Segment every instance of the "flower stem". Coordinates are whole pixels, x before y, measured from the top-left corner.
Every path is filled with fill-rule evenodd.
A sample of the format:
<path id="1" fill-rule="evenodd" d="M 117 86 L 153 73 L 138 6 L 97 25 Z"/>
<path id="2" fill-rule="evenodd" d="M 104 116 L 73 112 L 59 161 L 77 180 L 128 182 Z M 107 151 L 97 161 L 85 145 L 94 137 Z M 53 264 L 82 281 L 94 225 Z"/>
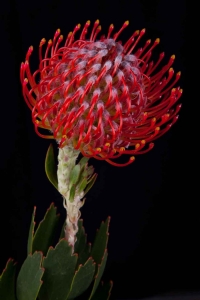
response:
<path id="1" fill-rule="evenodd" d="M 70 174 L 76 163 L 76 160 L 80 152 L 69 146 L 62 147 L 64 148 L 60 148 L 59 147 L 57 177 L 58 175 L 58 191 L 62 194 L 63 198 L 63 204 L 66 210 L 66 218 L 65 237 L 68 241 L 68 243 L 72 246 L 72 250 L 74 253 L 74 247 L 76 240 L 76 235 L 78 231 L 78 221 L 80 217 L 81 213 L 80 214 L 80 209 L 85 202 L 81 200 L 84 194 L 83 192 L 79 193 L 76 189 L 74 199 L 70 199 Z"/>

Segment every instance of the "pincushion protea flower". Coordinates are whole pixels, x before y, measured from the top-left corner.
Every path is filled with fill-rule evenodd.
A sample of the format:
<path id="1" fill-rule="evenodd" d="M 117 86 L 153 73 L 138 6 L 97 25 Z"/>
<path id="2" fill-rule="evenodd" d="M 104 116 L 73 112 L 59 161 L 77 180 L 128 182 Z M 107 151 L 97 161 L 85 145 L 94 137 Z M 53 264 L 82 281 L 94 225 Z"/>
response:
<path id="1" fill-rule="evenodd" d="M 32 118 L 37 134 L 44 138 L 52 138 L 57 140 L 61 149 L 67 145 L 81 152 L 84 156 L 106 161 L 117 166 L 124 166 L 134 161 L 134 155 L 144 153 L 152 149 L 154 140 L 162 135 L 176 122 L 181 105 L 174 106 L 183 92 L 179 87 L 173 88 L 181 76 L 179 71 L 174 77 L 174 71 L 171 67 L 176 55 L 172 55 L 167 64 L 160 67 L 164 54 L 162 52 L 156 62 L 151 61 L 152 51 L 159 43 L 159 38 L 153 43 L 148 39 L 143 47 L 136 48 L 146 29 L 135 31 L 124 45 L 117 40 L 120 34 L 129 22 L 125 22 L 119 31 L 112 36 L 114 26 L 110 25 L 107 36 L 101 36 L 98 41 L 96 38 L 101 29 L 97 19 L 88 40 L 86 36 L 91 21 L 86 22 L 79 39 L 75 40 L 75 34 L 80 28 L 80 24 L 75 27 L 74 31 L 69 33 L 62 46 L 63 37 L 58 28 L 53 39 L 48 42 L 44 56 L 42 54 L 42 47 L 46 41 L 42 38 L 39 48 L 39 55 L 40 63 L 38 69 L 32 76 L 29 65 L 29 59 L 34 47 L 28 49 L 25 62 L 21 66 L 21 80 L 23 87 L 23 95 L 29 107 L 32 111 Z M 132 156 L 126 164 L 118 164 L 112 160 L 126 153 Z M 40 128 L 49 130 L 52 134 L 44 135 L 39 131 Z M 36 79 L 39 74 L 39 83 Z"/>

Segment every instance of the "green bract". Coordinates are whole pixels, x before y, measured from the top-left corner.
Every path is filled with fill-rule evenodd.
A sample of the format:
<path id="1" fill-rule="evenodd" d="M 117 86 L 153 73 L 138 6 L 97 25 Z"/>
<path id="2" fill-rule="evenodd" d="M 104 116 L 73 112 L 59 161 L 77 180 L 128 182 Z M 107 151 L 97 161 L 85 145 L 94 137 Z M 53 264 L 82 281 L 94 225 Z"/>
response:
<path id="1" fill-rule="evenodd" d="M 97 178 L 97 174 L 95 172 L 94 174 L 94 169 L 92 166 L 88 166 L 87 161 L 88 163 L 89 158 L 83 157 L 82 157 L 77 164 L 74 165 L 70 173 L 69 178 L 69 185 L 70 195 L 69 200 L 73 202 L 76 190 L 80 193 L 84 191 L 83 198 L 87 192 L 91 189 Z M 53 148 L 52 144 L 50 144 L 50 145 L 47 152 L 45 162 L 45 168 L 46 174 L 49 180 L 54 186 L 57 190 L 58 188 L 58 184 L 57 171 Z"/>

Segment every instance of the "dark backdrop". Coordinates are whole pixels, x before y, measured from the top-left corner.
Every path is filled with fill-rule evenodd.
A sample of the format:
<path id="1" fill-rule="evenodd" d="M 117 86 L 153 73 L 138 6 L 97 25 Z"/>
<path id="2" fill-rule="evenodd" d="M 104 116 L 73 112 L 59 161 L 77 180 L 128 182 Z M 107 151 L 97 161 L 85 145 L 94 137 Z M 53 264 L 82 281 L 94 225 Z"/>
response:
<path id="1" fill-rule="evenodd" d="M 64 215 L 61 198 L 45 176 L 44 161 L 49 141 L 40 138 L 35 134 L 31 119 L 31 113 L 23 100 L 19 78 L 19 69 L 29 45 L 33 45 L 35 49 L 31 59 L 32 70 L 36 70 L 38 63 L 38 46 L 41 38 L 51 39 L 57 28 L 61 28 L 62 33 L 66 35 L 79 23 L 84 24 L 89 18 L 93 23 L 97 18 L 101 20 L 102 32 L 106 32 L 110 24 L 114 23 L 117 30 L 127 18 L 131 23 L 120 37 L 124 42 L 137 29 L 147 28 L 146 39 L 161 37 L 160 52 L 165 51 L 167 59 L 173 54 L 177 55 L 174 67 L 176 71 L 183 71 L 180 83 L 184 90 L 181 100 L 183 104 L 180 114 L 180 119 L 172 129 L 155 143 L 155 148 L 147 154 L 138 156 L 133 164 L 124 168 L 117 168 L 106 163 L 90 159 L 99 175 L 97 182 L 88 195 L 86 203 L 82 210 L 82 214 L 89 241 L 93 240 L 95 232 L 101 221 L 110 215 L 111 221 L 109 247 L 109 257 L 104 280 L 114 280 L 113 299 L 142 297 L 171 292 L 200 290 L 199 275 L 199 223 L 197 178 L 199 157 L 195 153 L 195 126 L 197 112 L 192 104 L 194 100 L 189 93 L 190 76 L 186 79 L 186 24 L 187 20 L 186 1 L 157 0 L 147 1 L 121 0 L 112 1 L 98 0 L 94 1 L 38 0 L 31 1 L 9 0 L 0 9 L 1 64 L 0 99 L 1 122 L 1 161 L 0 165 L 1 203 L 0 212 L 1 250 L 0 269 L 2 270 L 8 258 L 12 257 L 20 264 L 24 260 L 26 253 L 26 243 L 33 206 L 37 205 L 37 220 L 40 220 L 51 202 L 55 203 L 63 221 Z"/>

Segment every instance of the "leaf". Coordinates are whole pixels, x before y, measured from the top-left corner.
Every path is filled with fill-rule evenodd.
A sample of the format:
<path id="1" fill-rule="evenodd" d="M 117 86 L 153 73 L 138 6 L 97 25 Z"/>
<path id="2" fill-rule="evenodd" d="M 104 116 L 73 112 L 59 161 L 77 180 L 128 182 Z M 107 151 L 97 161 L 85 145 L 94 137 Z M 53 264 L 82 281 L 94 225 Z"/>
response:
<path id="1" fill-rule="evenodd" d="M 85 230 L 83 226 L 83 220 L 81 219 L 79 219 L 78 224 L 78 231 L 76 236 L 77 240 L 74 247 L 74 252 L 78 254 L 79 255 L 83 250 L 86 245 L 86 237 Z"/>
<path id="2" fill-rule="evenodd" d="M 43 220 L 39 223 L 38 227 L 34 235 L 32 249 L 33 253 L 36 251 L 42 251 L 45 257 L 49 247 L 51 246 L 54 239 L 54 234 L 58 224 L 59 215 L 56 215 L 56 209 L 53 203 L 52 203 L 46 213 Z"/>
<path id="3" fill-rule="evenodd" d="M 108 230 L 110 221 L 110 217 L 108 217 L 105 222 L 106 223 L 102 222 L 100 228 L 97 232 L 93 246 L 91 251 L 91 255 L 96 263 L 97 263 L 97 265 L 101 263 L 106 247 L 107 249 L 108 235 Z"/>
<path id="4" fill-rule="evenodd" d="M 94 283 L 91 294 L 89 300 L 93 298 L 92 297 L 94 294 L 98 286 L 104 271 L 107 259 L 108 253 L 107 255 L 107 250 L 105 250 L 105 252 L 101 262 L 102 263 L 98 265 L 97 272 Z"/>
<path id="5" fill-rule="evenodd" d="M 69 180 L 70 188 L 71 186 L 76 184 L 78 180 L 81 168 L 79 164 L 78 164 L 74 166 L 70 173 L 69 178 Z"/>
<path id="6" fill-rule="evenodd" d="M 78 255 L 77 265 L 76 269 L 80 264 L 84 264 L 86 262 L 90 255 L 91 245 L 89 244 L 87 244 L 87 236 L 85 232 L 85 230 L 83 226 L 83 220 L 81 219 L 79 219 L 78 224 L 78 231 L 76 236 L 77 240 L 74 247 L 74 253 L 77 253 Z"/>
<path id="7" fill-rule="evenodd" d="M 103 281 L 98 287 L 96 291 L 96 292 L 92 298 L 92 300 L 109 300 L 111 294 L 112 286 L 113 288 L 113 283 L 111 280 L 110 282 L 103 284 Z"/>
<path id="8" fill-rule="evenodd" d="M 17 299 L 20 300 L 36 300 L 37 297 L 42 283 L 41 279 L 44 272 L 44 269 L 41 268 L 42 257 L 42 253 L 40 252 L 35 252 L 33 255 L 29 254 L 22 266 L 17 279 Z"/>
<path id="9" fill-rule="evenodd" d="M 34 233 L 35 221 L 34 223 L 36 208 L 35 206 L 33 212 L 30 226 L 28 239 L 27 250 L 27 255 L 31 253 L 32 253 L 32 249 L 33 241 Z"/>
<path id="10" fill-rule="evenodd" d="M 92 258 L 90 257 L 86 262 L 84 265 L 80 265 L 74 276 L 71 286 L 69 295 L 68 295 L 67 299 L 73 299 L 78 296 L 82 294 L 89 286 L 91 283 L 92 282 L 95 270 L 95 264 Z"/>
<path id="11" fill-rule="evenodd" d="M 96 173 L 89 179 L 88 184 L 84 192 L 84 195 L 91 189 L 95 182 L 97 178 L 97 174 Z"/>
<path id="12" fill-rule="evenodd" d="M 87 169 L 87 176 L 90 177 L 94 172 L 94 167 L 93 166 L 89 166 Z"/>
<path id="13" fill-rule="evenodd" d="M 47 176 L 49 180 L 54 186 L 58 191 L 58 186 L 57 171 L 57 167 L 55 162 L 53 146 L 51 143 L 50 145 L 47 152 L 45 160 L 45 171 Z"/>
<path id="14" fill-rule="evenodd" d="M 84 177 L 80 184 L 78 188 L 79 193 L 80 193 L 86 188 L 87 184 L 87 179 L 85 178 Z"/>
<path id="15" fill-rule="evenodd" d="M 7 263 L 5 268 L 0 276 L 0 299 L 11 300 L 16 300 L 15 291 L 15 281 L 16 265 L 13 261 L 12 259 L 9 259 Z"/>
<path id="16" fill-rule="evenodd" d="M 82 176 L 85 177 L 87 177 L 87 180 L 90 176 L 91 178 L 91 176 L 94 172 L 94 167 L 92 166 L 85 166 L 83 170 Z"/>
<path id="17" fill-rule="evenodd" d="M 76 188 L 76 187 L 77 186 L 73 185 L 70 190 L 69 201 L 72 202 L 73 202 L 75 194 Z"/>
<path id="18" fill-rule="evenodd" d="M 65 232 L 66 220 L 65 220 L 61 230 L 59 241 L 64 238 L 65 238 Z"/>
<path id="19" fill-rule="evenodd" d="M 81 265 L 79 264 L 84 264 L 87 260 L 91 254 L 90 255 L 91 249 L 91 244 L 89 243 L 90 244 L 86 244 L 82 251 L 81 250 L 79 256 L 78 254 L 77 266 Z"/>
<path id="20" fill-rule="evenodd" d="M 84 166 L 85 166 L 89 159 L 88 157 L 83 156 L 80 160 L 78 164 L 80 164 L 81 169 L 83 165 Z"/>
<path id="21" fill-rule="evenodd" d="M 87 163 L 89 159 L 90 158 L 83 157 L 82 158 L 79 162 L 78 164 L 80 165 L 80 170 L 79 177 L 77 182 L 77 186 L 80 185 L 80 184 L 85 177 L 85 179 L 87 178 L 87 174 L 86 170 L 88 169 L 88 163 Z"/>
<path id="22" fill-rule="evenodd" d="M 70 290 L 71 285 L 74 274 L 77 261 L 77 255 L 72 255 L 72 248 L 64 238 L 57 244 L 55 248 L 50 248 L 47 254 L 47 256 L 43 261 L 43 267 L 45 268 L 45 272 L 43 278 L 43 284 L 40 291 L 39 296 L 39 300 L 66 300 L 68 294 Z"/>

